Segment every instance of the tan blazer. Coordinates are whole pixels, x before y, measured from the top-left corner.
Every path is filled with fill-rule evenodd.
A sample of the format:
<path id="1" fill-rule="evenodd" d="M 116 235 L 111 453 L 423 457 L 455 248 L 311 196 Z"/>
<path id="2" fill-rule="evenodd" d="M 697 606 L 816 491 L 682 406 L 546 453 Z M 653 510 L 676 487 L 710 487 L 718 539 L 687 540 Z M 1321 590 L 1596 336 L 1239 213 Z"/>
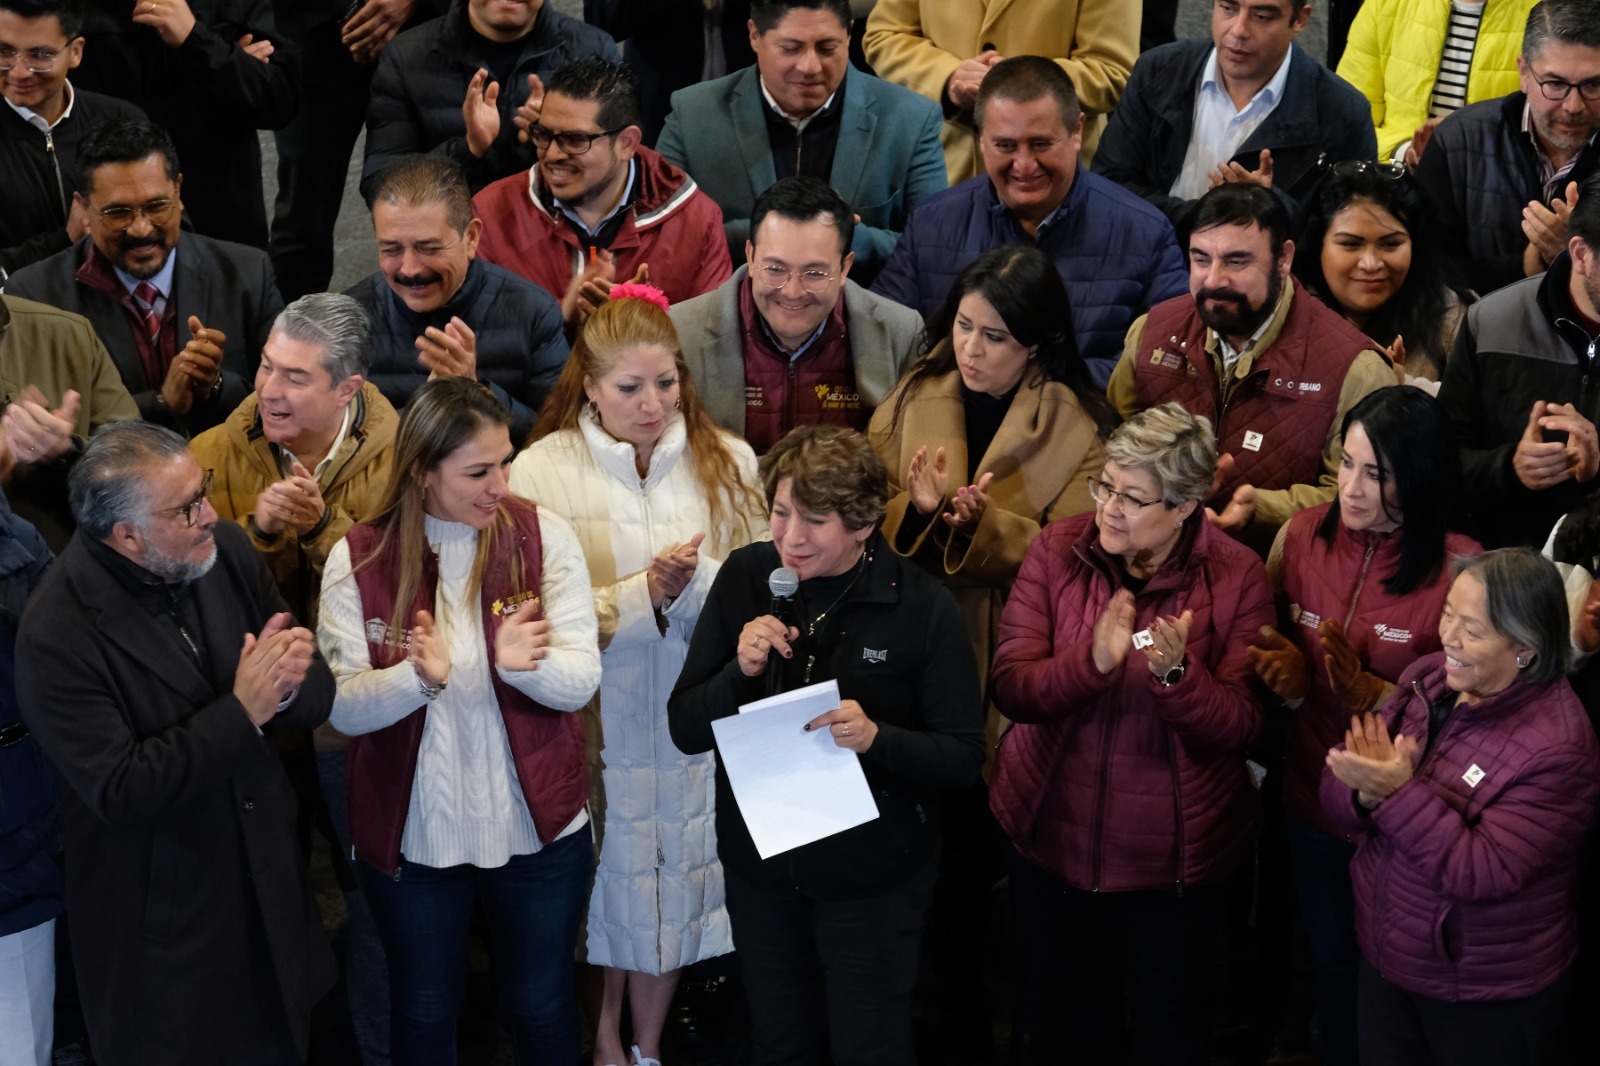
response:
<path id="1" fill-rule="evenodd" d="M 1132 0 L 878 0 L 866 26 L 863 49 L 878 76 L 905 86 L 943 104 L 945 84 L 959 64 L 991 48 L 1006 57 L 1031 54 L 1054 58 L 1068 73 L 1086 116 L 1081 156 L 1085 168 L 1090 164 L 1108 113 L 1116 106 L 1137 57 L 1141 4 Z M 941 133 L 951 185 L 983 172 L 970 111 L 948 117 Z"/>
<path id="2" fill-rule="evenodd" d="M 1086 478 L 1100 473 L 1106 458 L 1094 423 L 1070 388 L 1036 373 L 1018 390 L 986 454 L 975 464 L 968 461 L 960 373 L 954 371 L 925 381 L 895 423 L 894 417 L 903 383 L 876 410 L 869 426 L 869 439 L 887 468 L 891 496 L 883 526 L 884 537 L 899 553 L 914 559 L 950 587 L 960 606 L 985 684 L 996 641 L 1000 612 L 1028 548 L 1043 524 L 1093 509 Z M 946 449 L 950 490 L 974 483 L 984 473 L 993 473 L 986 510 L 971 535 L 954 533 L 942 519 L 920 523 L 905 486 L 908 463 L 921 445 Z M 987 727 L 990 756 L 1006 722 L 991 711 Z"/>

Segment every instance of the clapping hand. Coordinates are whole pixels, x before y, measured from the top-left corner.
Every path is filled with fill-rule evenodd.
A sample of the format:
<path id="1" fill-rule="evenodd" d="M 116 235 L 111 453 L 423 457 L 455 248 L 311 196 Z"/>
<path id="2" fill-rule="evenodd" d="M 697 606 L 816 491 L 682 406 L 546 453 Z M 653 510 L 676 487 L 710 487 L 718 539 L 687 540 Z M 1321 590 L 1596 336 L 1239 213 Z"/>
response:
<path id="1" fill-rule="evenodd" d="M 414 342 L 420 364 L 429 371 L 429 381 L 444 377 L 457 377 L 476 379 L 475 334 L 460 317 L 452 317 L 444 328 L 430 326 Z"/>
<path id="2" fill-rule="evenodd" d="M 365 64 L 375 62 L 384 47 L 403 27 L 411 15 L 415 0 L 365 0 L 362 6 L 342 25 L 340 42 L 347 48 L 354 62 Z"/>
<path id="3" fill-rule="evenodd" d="M 1297 646 L 1269 625 L 1259 629 L 1260 643 L 1246 648 L 1257 675 L 1274 694 L 1287 701 L 1303 699 L 1309 692 L 1309 678 L 1305 658 Z"/>
<path id="4" fill-rule="evenodd" d="M 1407 147 L 1403 160 L 1406 167 L 1414 169 L 1420 163 L 1420 158 L 1442 118 L 1430 118 L 1415 130 L 1413 137 Z"/>
<path id="5" fill-rule="evenodd" d="M 1582 484 L 1593 479 L 1600 470 L 1600 438 L 1593 423 L 1580 414 L 1573 405 L 1536 401 L 1530 411 L 1529 419 L 1513 455 L 1513 469 L 1522 485 L 1533 490 L 1542 490 L 1575 478 Z M 1566 442 L 1544 440 L 1545 430 L 1565 432 L 1568 438 Z"/>
<path id="6" fill-rule="evenodd" d="M 945 448 L 939 447 L 930 459 L 926 445 L 919 447 L 908 464 L 906 485 L 911 502 L 918 512 L 927 517 L 942 511 L 949 489 L 949 477 Z"/>
<path id="7" fill-rule="evenodd" d="M 1244 484 L 1237 486 L 1229 502 L 1220 513 L 1207 506 L 1205 513 L 1208 520 L 1219 529 L 1230 533 L 1242 530 L 1254 519 L 1256 505 L 1255 501 L 1256 491 L 1253 485 Z"/>
<path id="8" fill-rule="evenodd" d="M 1553 199 L 1548 207 L 1536 200 L 1528 203 L 1523 210 L 1522 229 L 1529 242 L 1531 252 L 1537 255 L 1541 265 L 1547 265 L 1566 248 L 1569 216 L 1578 201 L 1578 183 L 1569 182 L 1563 195 Z"/>
<path id="9" fill-rule="evenodd" d="M 1370 809 L 1375 807 L 1413 776 L 1413 769 L 1421 748 L 1413 738 L 1402 734 L 1391 741 L 1385 724 L 1379 715 L 1368 714 L 1352 718 L 1343 749 L 1330 749 L 1325 761 L 1336 779 L 1356 791 L 1359 803 Z"/>
<path id="10" fill-rule="evenodd" d="M 542 81 L 537 74 L 530 73 L 527 77 L 529 91 L 527 99 L 518 107 L 512 118 L 513 125 L 516 129 L 518 142 L 524 145 L 530 143 L 532 136 L 532 127 L 539 122 L 545 91 Z"/>
<path id="11" fill-rule="evenodd" d="M 5 446 L 14 462 L 37 464 L 51 461 L 70 449 L 80 404 L 79 393 L 70 390 L 65 393 L 60 406 L 52 411 L 45 397 L 37 387 L 29 385 L 23 388 L 16 398 L 6 407 L 0 426 L 3 430 Z"/>
<path id="12" fill-rule="evenodd" d="M 943 515 L 944 521 L 956 531 L 970 535 L 980 523 L 988 503 L 988 489 L 993 479 L 993 472 L 982 474 L 976 484 L 960 488 L 952 499 L 952 512 Z"/>
<path id="13" fill-rule="evenodd" d="M 1143 649 L 1150 670 L 1156 677 L 1163 677 L 1184 662 L 1187 638 L 1193 619 L 1193 610 L 1185 610 L 1181 616 L 1158 618 L 1151 623 L 1148 629 L 1152 642 Z"/>
<path id="14" fill-rule="evenodd" d="M 580 326 L 602 304 L 608 301 L 610 292 L 615 284 L 616 271 L 615 256 L 608 250 L 591 245 L 584 271 L 573 279 L 561 301 L 564 322 L 571 327 Z M 649 284 L 649 264 L 643 262 L 630 280 L 629 284 Z"/>
<path id="15" fill-rule="evenodd" d="M 415 622 L 408 635 L 407 661 L 411 663 L 421 682 L 431 688 L 446 683 L 450 668 L 448 643 L 438 631 L 433 617 L 429 611 L 418 611 L 415 616 Z"/>
<path id="16" fill-rule="evenodd" d="M 314 656 L 314 641 L 308 629 L 290 626 L 291 617 L 286 611 L 270 617 L 259 635 L 246 633 L 232 689 L 252 723 L 260 728 L 272 720 L 282 702 L 303 682 Z"/>
<path id="17" fill-rule="evenodd" d="M 1328 619 L 1321 623 L 1318 629 L 1325 655 L 1326 670 L 1333 691 L 1347 710 L 1357 715 L 1366 714 L 1376 709 L 1387 688 L 1386 682 L 1363 670 L 1359 656 L 1345 634 L 1343 625 L 1336 619 Z"/>
<path id="18" fill-rule="evenodd" d="M 552 624 L 546 619 L 536 617 L 539 609 L 539 600 L 536 596 L 525 601 L 499 622 L 494 639 L 496 663 L 503 671 L 518 671 L 537 670 L 539 663 L 548 656 L 551 640 Z"/>
<path id="19" fill-rule="evenodd" d="M 1122 665 L 1131 645 L 1133 627 L 1136 617 L 1133 594 L 1125 588 L 1114 593 L 1094 627 L 1091 653 L 1094 665 L 1100 674 L 1107 675 Z"/>
<path id="20" fill-rule="evenodd" d="M 1387 347 L 1380 350 L 1389 360 L 1394 370 L 1398 384 L 1402 385 L 1406 384 L 1406 371 L 1405 366 L 1407 355 L 1402 335 L 1397 334 L 1392 343 Z"/>
<path id="21" fill-rule="evenodd" d="M 258 496 L 254 518 L 257 528 L 268 535 L 277 535 L 286 528 L 293 529 L 300 537 L 308 534 L 322 519 L 327 507 L 315 477 L 298 461 L 293 464 L 291 475 L 269 486 Z"/>
<path id="22" fill-rule="evenodd" d="M 979 89 L 989 70 L 1003 58 L 999 52 L 991 49 L 983 52 L 975 57 L 962 61 L 948 79 L 946 92 L 952 104 L 960 110 L 972 110 Z"/>
<path id="23" fill-rule="evenodd" d="M 205 327 L 197 316 L 191 315 L 186 322 L 192 338 L 172 361 L 159 392 L 169 410 L 179 415 L 187 414 L 197 399 L 208 397 L 220 381 L 226 336 L 222 331 Z"/>
<path id="24" fill-rule="evenodd" d="M 659 610 L 666 599 L 679 597 L 694 575 L 698 564 L 698 550 L 705 537 L 705 532 L 699 532 L 687 543 L 670 547 L 654 557 L 648 567 L 646 576 L 652 605 Z"/>
<path id="25" fill-rule="evenodd" d="M 473 156 L 480 159 L 485 156 L 500 134 L 500 116 L 497 104 L 500 88 L 499 83 L 490 79 L 487 69 L 479 68 L 470 79 L 462 107 L 467 148 Z"/>

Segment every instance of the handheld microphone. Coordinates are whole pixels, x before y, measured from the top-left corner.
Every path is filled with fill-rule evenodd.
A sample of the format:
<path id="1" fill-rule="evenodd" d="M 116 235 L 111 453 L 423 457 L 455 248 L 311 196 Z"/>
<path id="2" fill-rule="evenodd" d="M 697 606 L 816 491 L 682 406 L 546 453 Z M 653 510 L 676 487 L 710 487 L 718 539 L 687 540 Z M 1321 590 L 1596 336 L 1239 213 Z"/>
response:
<path id="1" fill-rule="evenodd" d="M 770 613 L 786 627 L 798 628 L 793 598 L 799 587 L 799 578 L 793 570 L 780 566 L 770 573 L 768 583 L 771 600 Z M 766 676 L 768 697 L 783 691 L 781 674 L 784 658 L 773 649 L 769 649 Z"/>

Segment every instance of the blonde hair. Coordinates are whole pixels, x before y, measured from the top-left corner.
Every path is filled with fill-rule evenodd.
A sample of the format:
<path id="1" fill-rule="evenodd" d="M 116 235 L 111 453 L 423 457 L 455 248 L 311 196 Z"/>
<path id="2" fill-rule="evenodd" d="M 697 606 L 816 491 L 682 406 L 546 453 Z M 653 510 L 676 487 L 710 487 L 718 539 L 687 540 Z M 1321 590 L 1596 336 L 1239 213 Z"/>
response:
<path id="1" fill-rule="evenodd" d="M 658 346 L 672 355 L 679 381 L 679 395 L 688 451 L 693 460 L 696 476 L 709 505 L 713 526 L 726 530 L 733 543 L 744 543 L 756 535 L 746 518 L 758 498 L 757 489 L 746 481 L 732 452 L 698 396 L 673 323 L 665 311 L 645 299 L 625 298 L 604 302 L 585 323 L 559 379 L 547 399 L 529 444 L 561 430 L 576 429 L 586 400 L 585 379 L 596 382 L 605 377 L 628 350 L 645 345 Z"/>

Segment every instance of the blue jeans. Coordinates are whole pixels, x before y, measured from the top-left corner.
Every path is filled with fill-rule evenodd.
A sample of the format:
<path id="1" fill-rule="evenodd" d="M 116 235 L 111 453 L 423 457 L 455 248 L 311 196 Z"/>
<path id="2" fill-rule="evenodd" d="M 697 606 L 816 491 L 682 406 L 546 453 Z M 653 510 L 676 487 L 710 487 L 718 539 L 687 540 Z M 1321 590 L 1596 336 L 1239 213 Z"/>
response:
<path id="1" fill-rule="evenodd" d="M 592 836 L 586 827 L 530 855 L 516 856 L 500 868 L 484 869 L 469 865 L 435 868 L 405 861 L 392 879 L 358 859 L 357 872 L 388 954 L 391 992 L 391 1053 L 396 1066 L 451 1066 L 456 1063 L 457 1023 L 466 985 L 468 931 L 475 903 L 482 905 L 489 927 L 501 1013 L 510 1026 L 517 1066 L 576 1063 L 581 1055 L 574 983 L 574 952 L 593 862 Z"/>
<path id="2" fill-rule="evenodd" d="M 1289 814 L 1287 821 L 1293 871 L 1303 924 L 1311 947 L 1315 973 L 1316 1005 L 1322 1044 L 1321 1061 L 1328 1066 L 1357 1066 L 1357 981 L 1360 958 L 1355 931 L 1355 907 L 1349 868 L 1355 846 Z"/>

